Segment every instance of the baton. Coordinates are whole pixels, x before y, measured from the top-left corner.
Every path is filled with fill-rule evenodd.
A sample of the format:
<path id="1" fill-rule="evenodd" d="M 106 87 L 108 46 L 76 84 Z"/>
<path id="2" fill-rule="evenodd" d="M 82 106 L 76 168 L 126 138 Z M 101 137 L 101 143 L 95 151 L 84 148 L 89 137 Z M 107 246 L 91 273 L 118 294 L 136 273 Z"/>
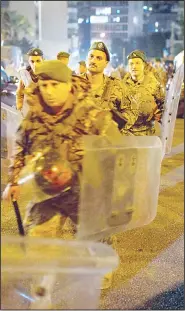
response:
<path id="1" fill-rule="evenodd" d="M 21 216 L 19 208 L 17 201 L 12 198 L 12 202 L 14 209 L 16 217 L 18 227 L 19 233 L 22 237 L 23 236 L 25 235 L 25 231 L 24 230 Z"/>

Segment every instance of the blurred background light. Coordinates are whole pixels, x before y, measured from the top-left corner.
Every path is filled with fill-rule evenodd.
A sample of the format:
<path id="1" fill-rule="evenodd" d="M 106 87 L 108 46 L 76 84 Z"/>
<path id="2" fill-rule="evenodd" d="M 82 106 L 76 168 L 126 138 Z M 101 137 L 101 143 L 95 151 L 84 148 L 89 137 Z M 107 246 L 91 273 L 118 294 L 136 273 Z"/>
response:
<path id="1" fill-rule="evenodd" d="M 83 18 L 78 18 L 78 24 L 80 24 L 85 20 Z"/>
<path id="2" fill-rule="evenodd" d="M 91 24 L 95 24 L 98 23 L 96 24 L 103 23 L 108 23 L 108 16 L 91 16 L 90 18 L 90 22 Z"/>
<path id="3" fill-rule="evenodd" d="M 106 37 L 105 36 L 105 33 L 101 33 L 100 36 L 102 38 Z"/>

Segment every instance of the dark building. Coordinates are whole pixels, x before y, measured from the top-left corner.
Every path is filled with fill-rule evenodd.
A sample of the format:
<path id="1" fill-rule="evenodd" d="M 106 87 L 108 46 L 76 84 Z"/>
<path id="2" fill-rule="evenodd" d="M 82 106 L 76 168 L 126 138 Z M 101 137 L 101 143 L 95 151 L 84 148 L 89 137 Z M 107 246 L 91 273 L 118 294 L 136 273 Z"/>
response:
<path id="1" fill-rule="evenodd" d="M 87 2 L 83 1 L 78 1 L 78 17 L 79 31 L 80 53 L 86 55 L 89 47 L 92 41 L 103 41 L 107 46 L 111 53 L 114 54 L 119 63 L 123 62 L 125 51 L 124 49 L 126 44 L 131 37 L 139 35 L 142 35 L 143 25 L 143 1 L 91 1 Z"/>

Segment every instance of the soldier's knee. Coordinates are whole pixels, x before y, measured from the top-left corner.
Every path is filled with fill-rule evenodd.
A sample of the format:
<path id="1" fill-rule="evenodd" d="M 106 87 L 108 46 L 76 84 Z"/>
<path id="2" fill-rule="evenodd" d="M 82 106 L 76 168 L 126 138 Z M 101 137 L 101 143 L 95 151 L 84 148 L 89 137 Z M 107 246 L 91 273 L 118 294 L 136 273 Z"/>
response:
<path id="1" fill-rule="evenodd" d="M 54 237 L 55 238 L 60 236 L 61 226 L 61 217 L 60 215 L 56 215 L 49 220 L 41 224 L 33 226 L 34 227 L 28 228 L 28 236 L 39 237 L 43 237 L 50 238 Z"/>

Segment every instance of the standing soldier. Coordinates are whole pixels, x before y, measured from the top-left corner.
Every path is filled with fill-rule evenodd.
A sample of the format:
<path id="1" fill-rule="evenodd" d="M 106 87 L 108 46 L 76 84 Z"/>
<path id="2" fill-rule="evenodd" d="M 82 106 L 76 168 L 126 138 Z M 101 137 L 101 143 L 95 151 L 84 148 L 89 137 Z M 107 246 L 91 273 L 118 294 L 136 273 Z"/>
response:
<path id="1" fill-rule="evenodd" d="M 69 62 L 69 60 L 70 54 L 66 52 L 59 52 L 57 55 L 57 60 L 59 60 L 64 64 L 68 66 Z"/>
<path id="2" fill-rule="evenodd" d="M 123 102 L 128 104 L 133 113 L 134 118 L 125 124 L 121 131 L 126 134 L 132 134 L 137 136 L 144 135 L 155 135 L 155 120 L 160 121 L 162 116 L 165 97 L 165 92 L 164 88 L 154 76 L 153 74 L 145 71 L 147 64 L 147 60 L 146 56 L 144 52 L 140 50 L 135 50 L 128 55 L 128 66 L 129 72 L 125 76 L 123 80 Z"/>
<path id="3" fill-rule="evenodd" d="M 10 199 L 12 194 L 16 201 L 19 197 L 19 186 L 18 181 L 22 170 L 28 160 L 27 156 L 34 158 L 36 156 L 45 157 L 45 161 L 46 169 L 39 178 L 40 185 L 43 189 L 48 180 L 52 181 L 48 189 L 50 191 L 55 183 L 67 191 L 60 191 L 60 195 L 54 198 L 38 203 L 30 203 L 27 212 L 26 225 L 29 235 L 50 237 L 60 235 L 62 227 L 60 222 L 53 225 L 53 219 L 56 215 L 60 216 L 70 217 L 74 223 L 77 223 L 80 185 L 82 167 L 82 163 L 84 152 L 82 138 L 83 135 L 101 135 L 106 137 L 113 142 L 120 139 L 121 135 L 110 113 L 97 108 L 87 95 L 90 87 L 89 82 L 77 76 L 71 77 L 71 71 L 68 67 L 57 60 L 50 61 L 45 61 L 37 67 L 37 73 L 39 78 L 37 86 L 31 85 L 32 90 L 27 89 L 28 97 L 28 101 L 39 102 L 37 111 L 31 110 L 23 120 L 17 132 L 15 153 L 12 159 L 12 163 L 9 169 L 9 183 L 4 193 L 4 199 Z M 52 171 L 51 161 L 56 152 L 60 157 L 59 168 Z M 66 174 L 59 170 L 62 166 L 66 168 Z M 49 156 L 45 150 L 49 148 Z M 94 176 L 95 181 L 98 176 Z M 62 219 L 62 223 L 66 219 Z"/>
<path id="4" fill-rule="evenodd" d="M 133 118 L 132 114 L 133 114 L 128 105 L 124 103 L 123 98 L 123 90 L 121 81 L 117 78 L 109 77 L 104 74 L 104 71 L 110 61 L 110 57 L 109 52 L 106 46 L 103 42 L 94 42 L 90 48 L 88 53 L 87 62 L 87 73 L 80 75 L 85 78 L 91 82 L 91 96 L 94 102 L 98 107 L 102 109 L 111 111 L 113 118 L 118 124 L 119 128 L 122 128 L 124 124 L 128 121 Z"/>
<path id="5" fill-rule="evenodd" d="M 24 91 L 30 84 L 31 83 L 37 83 L 38 79 L 36 74 L 35 73 L 36 64 L 37 64 L 43 61 L 43 53 L 40 49 L 36 48 L 32 48 L 34 49 L 29 50 L 27 54 L 29 58 L 28 59 L 29 66 L 25 68 L 20 69 L 19 73 L 20 75 L 20 79 L 18 87 L 16 93 L 16 108 L 22 112 L 23 116 L 25 116 L 28 111 L 28 106 L 26 102 L 25 92 Z"/>

